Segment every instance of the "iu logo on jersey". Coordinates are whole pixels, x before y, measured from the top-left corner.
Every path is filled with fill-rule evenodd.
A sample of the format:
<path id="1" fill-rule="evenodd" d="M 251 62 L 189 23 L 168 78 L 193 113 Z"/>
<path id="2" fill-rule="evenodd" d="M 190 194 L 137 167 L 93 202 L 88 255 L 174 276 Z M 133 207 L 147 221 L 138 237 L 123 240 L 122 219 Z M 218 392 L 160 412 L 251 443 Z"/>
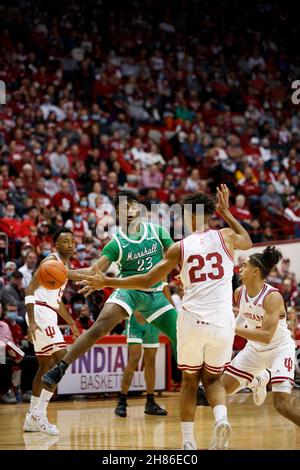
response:
<path id="1" fill-rule="evenodd" d="M 289 372 L 292 370 L 293 366 L 293 362 L 291 358 L 285 358 L 284 360 L 284 364 L 286 368 Z"/>
<path id="2" fill-rule="evenodd" d="M 55 328 L 52 326 L 48 326 L 45 330 L 47 336 L 51 338 L 53 338 L 55 335 Z"/>

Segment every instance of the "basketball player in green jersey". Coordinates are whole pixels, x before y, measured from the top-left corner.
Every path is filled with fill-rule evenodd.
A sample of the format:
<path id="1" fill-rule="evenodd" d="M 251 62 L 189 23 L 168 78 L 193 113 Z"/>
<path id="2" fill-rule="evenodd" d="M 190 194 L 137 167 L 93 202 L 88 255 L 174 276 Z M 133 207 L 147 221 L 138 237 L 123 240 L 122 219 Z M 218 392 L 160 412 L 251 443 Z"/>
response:
<path id="1" fill-rule="evenodd" d="M 79 357 L 91 348 L 96 341 L 109 333 L 113 327 L 124 319 L 131 316 L 135 310 L 140 312 L 147 322 L 153 325 L 170 339 L 176 358 L 176 331 L 177 313 L 173 306 L 164 294 L 164 283 L 160 281 L 146 290 L 134 290 L 116 289 L 108 299 L 93 326 L 79 337 L 65 355 L 48 373 L 43 376 L 42 380 L 46 389 L 53 391 L 58 383 L 62 378 L 68 366 Z M 147 222 L 140 222 L 138 198 L 132 191 L 123 191 L 116 196 L 115 204 L 119 214 L 120 220 L 126 220 L 127 226 L 120 226 L 110 242 L 104 247 L 101 258 L 90 268 L 68 271 L 68 279 L 75 281 L 82 280 L 82 275 L 93 276 L 99 271 L 105 272 L 113 261 L 118 263 L 121 277 L 127 277 L 141 273 L 146 273 L 163 259 L 165 251 L 172 245 L 173 241 L 168 233 L 163 227 Z M 87 295 L 93 291 L 88 289 Z"/>

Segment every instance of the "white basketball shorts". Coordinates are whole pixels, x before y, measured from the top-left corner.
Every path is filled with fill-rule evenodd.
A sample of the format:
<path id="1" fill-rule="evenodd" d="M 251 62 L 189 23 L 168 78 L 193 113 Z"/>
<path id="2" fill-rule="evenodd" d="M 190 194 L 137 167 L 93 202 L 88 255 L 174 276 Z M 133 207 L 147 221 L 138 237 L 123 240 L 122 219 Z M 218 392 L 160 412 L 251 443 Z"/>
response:
<path id="1" fill-rule="evenodd" d="M 51 307 L 46 305 L 34 305 L 34 313 L 35 321 L 41 330 L 37 329 L 35 333 L 36 340 L 33 343 L 36 356 L 42 357 L 51 355 L 55 352 L 62 349 L 66 349 L 66 344 L 64 340 L 63 336 L 57 324 L 57 314 L 55 310 Z M 26 320 L 28 324 L 28 319 L 26 314 Z"/>
<path id="2" fill-rule="evenodd" d="M 246 387 L 248 383 L 252 381 L 254 377 L 260 374 L 263 370 L 268 369 L 271 375 L 271 379 L 272 391 L 283 392 L 290 393 L 294 382 L 295 352 L 295 345 L 292 339 L 279 346 L 266 351 L 259 351 L 253 348 L 250 342 L 247 343 L 244 349 L 235 356 L 230 365 L 226 367 L 226 373 L 233 376 L 237 380 Z"/>
<path id="3" fill-rule="evenodd" d="M 234 334 L 234 325 L 228 325 L 228 327 L 221 327 L 203 322 L 198 318 L 186 310 L 184 310 L 178 314 L 177 327 L 178 366 L 178 368 L 186 371 L 190 373 L 196 372 L 203 367 L 209 372 L 213 374 L 218 374 L 224 369 L 225 365 L 229 364 L 231 359 Z"/>

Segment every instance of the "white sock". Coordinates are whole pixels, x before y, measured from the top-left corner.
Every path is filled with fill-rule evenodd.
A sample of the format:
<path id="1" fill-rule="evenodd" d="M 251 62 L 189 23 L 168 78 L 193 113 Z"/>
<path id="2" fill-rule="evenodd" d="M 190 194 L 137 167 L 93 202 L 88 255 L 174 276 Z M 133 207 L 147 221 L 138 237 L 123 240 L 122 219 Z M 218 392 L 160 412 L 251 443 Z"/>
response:
<path id="1" fill-rule="evenodd" d="M 44 389 L 42 389 L 42 391 L 38 401 L 37 408 L 38 413 L 42 414 L 46 414 L 46 411 L 49 401 L 53 395 L 53 392 L 50 392 Z"/>
<path id="2" fill-rule="evenodd" d="M 227 419 L 227 407 L 223 405 L 218 405 L 213 408 L 214 418 L 215 416 L 215 421 L 219 421 L 220 419 L 225 418 Z"/>
<path id="3" fill-rule="evenodd" d="M 38 404 L 39 397 L 35 396 L 32 395 L 30 401 L 30 406 L 29 411 L 32 411 Z"/>
<path id="4" fill-rule="evenodd" d="M 181 422 L 181 427 L 183 439 L 184 442 L 190 442 L 196 445 L 195 439 L 194 436 L 194 422 Z"/>

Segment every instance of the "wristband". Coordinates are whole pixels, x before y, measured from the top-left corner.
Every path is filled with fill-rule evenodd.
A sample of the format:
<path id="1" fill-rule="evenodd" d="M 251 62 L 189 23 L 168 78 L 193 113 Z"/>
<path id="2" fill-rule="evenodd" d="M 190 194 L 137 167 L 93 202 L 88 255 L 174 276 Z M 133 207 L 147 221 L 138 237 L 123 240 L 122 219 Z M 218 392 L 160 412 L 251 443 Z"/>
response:
<path id="1" fill-rule="evenodd" d="M 29 295 L 25 296 L 25 307 L 28 304 L 34 304 L 35 302 L 35 296 L 33 295 Z"/>

